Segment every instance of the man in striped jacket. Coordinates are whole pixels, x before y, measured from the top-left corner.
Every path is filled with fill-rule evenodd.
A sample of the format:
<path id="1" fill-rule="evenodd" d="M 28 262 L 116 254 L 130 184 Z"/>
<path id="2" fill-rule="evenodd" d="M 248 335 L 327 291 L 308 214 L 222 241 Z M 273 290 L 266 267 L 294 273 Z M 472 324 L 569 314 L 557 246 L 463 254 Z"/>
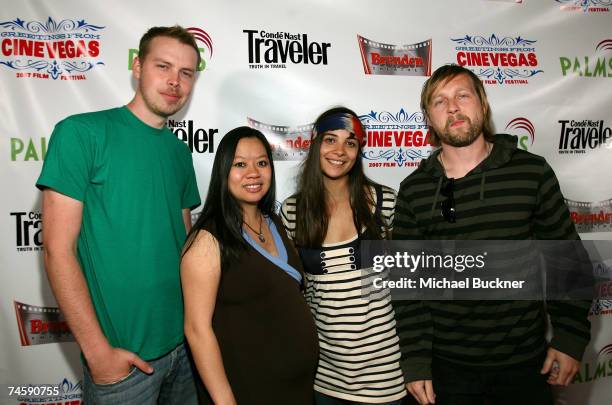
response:
<path id="1" fill-rule="evenodd" d="M 453 64 L 438 68 L 424 86 L 421 97 L 421 107 L 428 120 L 432 144 L 440 147 L 401 183 L 397 203 L 393 239 L 519 240 L 534 239 L 579 240 L 553 171 L 544 158 L 518 149 L 516 137 L 492 132 L 489 106 L 482 82 L 468 69 Z M 483 404 L 485 398 L 494 404 L 552 404 L 551 385 L 568 386 L 579 367 L 579 362 L 590 337 L 590 325 L 587 318 L 589 301 L 550 301 L 546 303 L 533 301 L 395 301 L 395 307 L 402 354 L 402 365 L 409 392 L 422 404 Z M 552 319 L 553 339 L 546 342 L 546 315 L 544 307 Z"/>

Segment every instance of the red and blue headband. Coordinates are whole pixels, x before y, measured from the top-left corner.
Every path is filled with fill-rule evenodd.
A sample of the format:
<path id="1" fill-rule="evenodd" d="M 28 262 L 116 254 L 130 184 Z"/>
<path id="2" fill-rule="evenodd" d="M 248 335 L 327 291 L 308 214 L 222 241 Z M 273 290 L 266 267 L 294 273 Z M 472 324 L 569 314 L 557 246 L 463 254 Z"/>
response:
<path id="1" fill-rule="evenodd" d="M 312 139 L 316 138 L 317 135 L 330 131 L 339 129 L 343 129 L 353 134 L 360 144 L 363 144 L 365 136 L 360 120 L 354 115 L 345 113 L 337 113 L 339 114 L 334 114 L 327 117 L 320 122 L 313 128 Z"/>

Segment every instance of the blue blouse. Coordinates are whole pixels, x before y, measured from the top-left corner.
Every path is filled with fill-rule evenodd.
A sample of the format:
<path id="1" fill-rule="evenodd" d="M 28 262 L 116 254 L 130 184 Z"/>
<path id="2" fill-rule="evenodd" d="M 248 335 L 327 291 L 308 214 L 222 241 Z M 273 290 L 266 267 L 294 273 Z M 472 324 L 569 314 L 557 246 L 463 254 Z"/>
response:
<path id="1" fill-rule="evenodd" d="M 273 237 L 279 256 L 275 256 L 271 254 L 257 243 L 243 228 L 242 232 L 243 238 L 254 248 L 268 260 L 280 268 L 297 281 L 299 285 L 302 285 L 302 274 L 294 268 L 288 264 L 288 257 L 287 250 L 277 229 L 273 221 L 268 217 L 265 218 Z"/>

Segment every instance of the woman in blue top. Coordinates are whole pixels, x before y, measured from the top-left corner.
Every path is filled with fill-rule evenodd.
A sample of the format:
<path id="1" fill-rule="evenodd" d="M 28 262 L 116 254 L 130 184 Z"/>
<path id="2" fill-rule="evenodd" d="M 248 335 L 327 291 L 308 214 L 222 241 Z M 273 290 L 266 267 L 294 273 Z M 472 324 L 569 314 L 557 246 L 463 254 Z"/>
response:
<path id="1" fill-rule="evenodd" d="M 302 294 L 303 276 L 299 259 L 282 229 L 282 223 L 272 211 L 275 200 L 274 172 L 270 145 L 259 131 L 241 126 L 231 131 L 222 139 L 216 153 L 207 198 L 201 215 L 189 235 L 182 260 L 181 275 L 185 306 L 185 332 L 198 370 L 210 397 L 215 404 L 311 404 L 313 399 L 312 387 L 317 358 L 317 338 L 314 323 Z"/>

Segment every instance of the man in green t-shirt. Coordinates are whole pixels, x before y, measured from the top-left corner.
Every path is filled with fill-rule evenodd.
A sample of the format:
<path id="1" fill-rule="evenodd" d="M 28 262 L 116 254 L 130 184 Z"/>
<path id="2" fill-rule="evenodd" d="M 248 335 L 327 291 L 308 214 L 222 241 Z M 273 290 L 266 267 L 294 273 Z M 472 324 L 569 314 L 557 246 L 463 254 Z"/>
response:
<path id="1" fill-rule="evenodd" d="M 181 27 L 152 27 L 140 40 L 139 55 L 133 62 L 133 74 L 138 86 L 134 98 L 125 106 L 108 110 L 71 116 L 58 123 L 51 137 L 48 153 L 37 185 L 43 192 L 45 266 L 51 287 L 82 352 L 84 362 L 83 399 L 88 404 L 119 404 L 196 403 L 195 386 L 192 370 L 184 347 L 183 308 L 179 272 L 180 254 L 186 234 L 190 227 L 190 210 L 200 204 L 190 150 L 165 126 L 166 120 L 182 108 L 190 96 L 200 60 L 199 50 L 192 35 Z"/>

